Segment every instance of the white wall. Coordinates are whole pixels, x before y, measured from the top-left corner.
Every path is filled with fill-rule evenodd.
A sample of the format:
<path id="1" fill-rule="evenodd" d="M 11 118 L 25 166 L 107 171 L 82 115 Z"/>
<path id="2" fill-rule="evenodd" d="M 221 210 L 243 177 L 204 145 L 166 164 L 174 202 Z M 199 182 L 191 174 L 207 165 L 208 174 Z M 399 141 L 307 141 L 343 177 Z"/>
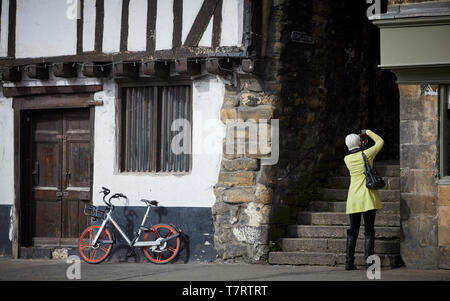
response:
<path id="1" fill-rule="evenodd" d="M 3 0 L 1 4 L 2 5 L 1 14 L 0 35 L 0 57 L 5 57 L 7 56 L 8 46 L 8 38 L 9 16 L 9 0 Z"/>
<path id="2" fill-rule="evenodd" d="M 120 40 L 121 28 L 122 6 L 122 0 L 108 0 L 104 2 L 104 21 L 103 44 L 103 52 L 108 53 L 120 52 Z M 146 27 L 146 24 L 141 25 Z"/>
<path id="3" fill-rule="evenodd" d="M 14 150 L 13 119 L 12 98 L 5 98 L 0 90 L 0 188 L 1 194 L 0 201 L 0 205 L 12 205 L 14 202 Z"/>
<path id="4" fill-rule="evenodd" d="M 77 34 L 76 18 L 70 18 L 71 4 L 64 0 L 17 0 L 16 52 L 17 58 L 34 57 L 42 57 L 76 54 Z M 221 46 L 241 46 L 243 30 L 243 0 L 224 0 L 222 11 L 222 21 Z M 129 14 L 128 51 L 145 51 L 146 47 L 147 13 L 147 0 L 134 0 L 130 1 Z M 103 52 L 108 53 L 120 52 L 120 41 L 122 6 L 122 0 L 105 0 L 103 44 Z M 173 0 L 157 0 L 156 36 L 156 50 L 172 49 L 173 21 Z M 87 52 L 94 51 L 96 10 L 95 0 L 85 0 L 83 15 L 83 51 Z M 203 0 L 183 0 L 183 9 L 182 40 L 183 44 L 202 5 Z M 8 25 L 8 10 L 9 0 L 3 0 L 2 5 L 2 14 L 0 38 L 0 57 L 7 55 Z M 211 47 L 213 18 L 211 18 L 210 22 L 198 46 Z"/>
<path id="5" fill-rule="evenodd" d="M 171 49 L 172 47 L 173 20 L 173 0 L 157 0 L 157 10 L 156 25 L 155 29 L 156 33 L 155 42 L 155 50 Z"/>
<path id="6" fill-rule="evenodd" d="M 222 10 L 222 25 L 221 42 L 221 46 L 236 46 L 240 47 L 242 43 L 243 29 L 243 0 L 224 0 Z"/>
<path id="7" fill-rule="evenodd" d="M 218 78 L 210 76 L 205 79 L 195 81 L 193 85 L 193 165 L 192 170 L 188 175 L 164 174 L 120 174 L 115 165 L 117 156 L 116 149 L 116 132 L 117 126 L 115 122 L 116 85 L 112 81 L 104 83 L 104 91 L 96 93 L 95 99 L 104 101 L 104 105 L 95 107 L 95 139 L 94 162 L 94 204 L 99 205 L 103 204 L 98 193 L 103 185 L 110 188 L 115 192 L 121 192 L 127 195 L 131 201 L 127 204 L 137 206 L 144 204 L 139 201 L 141 198 L 156 199 L 165 207 L 211 207 L 216 200 L 212 189 L 217 182 L 220 168 L 222 139 L 226 136 L 224 126 L 220 121 L 220 109 L 223 102 L 224 92 L 224 85 Z M 213 143 L 216 147 L 215 151 L 205 147 Z M 212 138 L 213 142 L 206 140 L 207 137 Z M 118 203 L 118 205 L 125 205 L 125 203 Z"/>
<path id="8" fill-rule="evenodd" d="M 31 57 L 68 55 L 76 54 L 77 34 L 76 18 L 72 19 L 68 18 L 68 11 L 69 7 L 66 1 L 44 0 L 18 0 L 17 5 L 16 42 L 16 57 L 20 58 Z"/>
<path id="9" fill-rule="evenodd" d="M 128 41 L 128 51 L 146 51 L 147 25 L 147 12 L 148 0 L 134 0 L 130 1 L 129 8 L 129 18 Z"/>
<path id="10" fill-rule="evenodd" d="M 95 6 L 96 0 L 84 0 L 83 19 L 83 52 L 95 51 L 95 31 L 96 15 L 96 11 Z"/>

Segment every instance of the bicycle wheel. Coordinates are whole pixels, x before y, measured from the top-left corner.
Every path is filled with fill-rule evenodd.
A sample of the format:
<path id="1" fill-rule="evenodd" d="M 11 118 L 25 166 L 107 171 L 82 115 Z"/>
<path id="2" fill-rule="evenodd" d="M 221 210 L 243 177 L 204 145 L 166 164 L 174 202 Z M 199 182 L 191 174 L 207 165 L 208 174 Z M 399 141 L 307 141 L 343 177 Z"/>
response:
<path id="1" fill-rule="evenodd" d="M 102 262 L 107 258 L 111 251 L 113 242 L 112 237 L 110 233 L 107 228 L 104 228 L 102 232 L 96 245 L 92 247 L 92 242 L 100 229 L 100 225 L 94 225 L 85 229 L 80 237 L 79 242 L 79 251 L 81 256 L 83 260 L 91 264 L 97 264 Z"/>
<path id="2" fill-rule="evenodd" d="M 180 249 L 180 237 L 178 236 L 167 241 L 158 246 L 147 247 L 143 248 L 144 253 L 148 260 L 154 263 L 159 264 L 163 264 L 167 263 L 171 261 L 175 258 L 178 253 Z M 153 227 L 145 236 L 144 241 L 156 241 L 161 240 L 177 233 L 177 232 L 171 225 L 160 224 Z"/>

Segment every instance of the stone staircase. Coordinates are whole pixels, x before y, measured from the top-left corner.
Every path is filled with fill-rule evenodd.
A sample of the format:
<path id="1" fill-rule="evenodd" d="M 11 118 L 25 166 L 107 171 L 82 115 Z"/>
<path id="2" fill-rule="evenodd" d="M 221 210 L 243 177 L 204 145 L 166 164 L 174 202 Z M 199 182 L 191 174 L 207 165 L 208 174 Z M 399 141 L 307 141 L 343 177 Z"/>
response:
<path id="1" fill-rule="evenodd" d="M 350 178 L 346 167 L 342 166 L 339 170 L 337 176 L 330 178 L 327 187 L 321 190 L 321 200 L 311 202 L 306 210 L 298 214 L 297 225 L 288 226 L 286 238 L 281 239 L 281 252 L 269 252 L 269 264 L 309 265 L 328 265 L 333 266 L 345 264 L 346 231 L 349 227 L 349 217 L 345 214 L 347 193 L 350 182 Z M 375 254 L 380 257 L 382 266 L 387 267 L 395 267 L 401 265 L 400 250 L 400 194 L 399 165 L 394 162 L 376 162 L 377 169 L 386 182 L 386 187 L 380 192 L 383 208 L 377 212 L 375 224 L 376 237 L 375 244 Z M 361 227 L 355 253 L 355 265 L 364 265 L 364 223 L 362 217 Z"/>

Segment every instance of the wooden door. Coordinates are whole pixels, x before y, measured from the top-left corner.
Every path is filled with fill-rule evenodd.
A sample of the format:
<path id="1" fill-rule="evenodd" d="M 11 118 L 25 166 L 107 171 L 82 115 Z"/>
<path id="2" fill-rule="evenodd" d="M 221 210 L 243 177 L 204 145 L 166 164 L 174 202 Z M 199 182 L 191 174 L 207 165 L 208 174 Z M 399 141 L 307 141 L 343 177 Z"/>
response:
<path id="1" fill-rule="evenodd" d="M 32 112 L 32 140 L 31 155 L 32 159 L 31 188 L 31 202 L 32 212 L 31 216 L 33 244 L 38 245 L 48 244 L 55 245 L 73 245 L 83 229 L 87 226 L 89 220 L 84 214 L 83 210 L 86 203 L 90 202 L 91 194 L 91 141 L 89 109 L 71 109 L 69 110 L 38 110 Z"/>

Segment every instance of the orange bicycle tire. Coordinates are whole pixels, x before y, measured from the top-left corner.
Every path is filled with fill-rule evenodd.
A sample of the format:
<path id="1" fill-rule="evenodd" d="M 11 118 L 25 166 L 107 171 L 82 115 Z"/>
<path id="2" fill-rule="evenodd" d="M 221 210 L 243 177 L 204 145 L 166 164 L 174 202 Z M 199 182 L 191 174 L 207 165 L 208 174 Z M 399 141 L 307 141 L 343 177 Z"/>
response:
<path id="1" fill-rule="evenodd" d="M 163 264 L 167 263 L 171 261 L 176 257 L 180 250 L 180 246 L 181 244 L 180 240 L 180 236 L 167 241 L 176 246 L 168 246 L 166 251 L 169 252 L 168 258 L 162 259 L 162 255 L 163 251 L 159 252 L 152 252 L 151 247 L 147 247 L 143 248 L 144 254 L 147 258 L 150 261 L 157 264 Z M 161 237 L 166 238 L 173 234 L 177 233 L 177 230 L 173 227 L 169 225 L 164 224 L 160 224 L 152 227 L 151 231 L 148 231 L 144 239 L 144 241 L 150 240 L 149 239 L 150 234 L 154 232 L 157 238 Z M 162 234 L 157 230 L 164 229 L 169 232 L 167 235 Z M 161 255 L 154 257 L 154 253 Z M 172 242 L 175 241 L 175 243 Z"/>
<path id="2" fill-rule="evenodd" d="M 100 245 L 95 249 L 91 246 L 86 244 L 84 246 L 82 241 L 89 238 L 86 237 L 87 235 L 94 236 L 90 238 L 93 239 L 95 236 L 93 230 L 96 229 L 98 230 L 100 227 L 100 225 L 94 225 L 85 229 L 81 235 L 79 241 L 79 252 L 83 260 L 91 264 L 97 264 L 103 262 L 107 258 L 111 251 L 112 247 L 112 243 L 106 245 L 107 247 Z M 106 235 L 108 240 L 112 241 L 112 237 L 108 229 L 104 228 L 100 238 L 105 238 L 104 236 Z M 96 260 L 95 255 L 97 253 L 97 249 L 99 249 L 105 253 L 105 254 L 101 256 Z M 89 251 L 92 251 L 91 256 L 87 257 L 83 250 L 84 249 L 89 248 Z M 93 251 L 90 249 L 94 249 Z"/>

